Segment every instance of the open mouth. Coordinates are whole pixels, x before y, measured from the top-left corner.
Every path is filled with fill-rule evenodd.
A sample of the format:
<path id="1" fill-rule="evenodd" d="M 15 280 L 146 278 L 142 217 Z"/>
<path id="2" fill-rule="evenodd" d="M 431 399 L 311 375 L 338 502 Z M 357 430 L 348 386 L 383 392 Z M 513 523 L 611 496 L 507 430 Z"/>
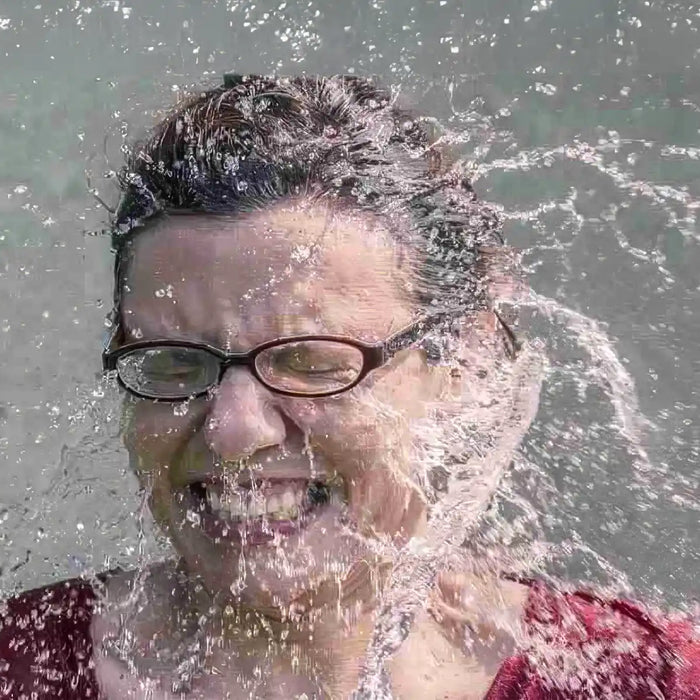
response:
<path id="1" fill-rule="evenodd" d="M 187 517 L 192 524 L 199 525 L 204 532 L 216 542 L 229 542 L 253 545 L 268 543 L 277 537 L 290 535 L 303 529 L 309 521 L 331 505 L 342 505 L 345 501 L 342 485 L 315 480 L 291 479 L 271 479 L 250 483 L 244 486 L 228 484 L 221 480 L 211 480 L 190 484 L 189 488 L 194 508 L 189 509 Z"/>

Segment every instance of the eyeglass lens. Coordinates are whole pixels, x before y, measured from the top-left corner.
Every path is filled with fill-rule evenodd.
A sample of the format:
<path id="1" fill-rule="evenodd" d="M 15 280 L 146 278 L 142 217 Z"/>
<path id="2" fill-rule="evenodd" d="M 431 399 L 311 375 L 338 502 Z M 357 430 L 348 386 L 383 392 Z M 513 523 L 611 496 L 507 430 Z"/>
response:
<path id="1" fill-rule="evenodd" d="M 256 358 L 256 369 L 265 382 L 271 387 L 285 391 L 310 394 L 341 390 L 355 381 L 361 372 L 363 365 L 363 354 L 358 348 L 344 343 L 322 340 L 306 340 L 271 347 L 261 352 Z"/>
<path id="2" fill-rule="evenodd" d="M 208 388 L 217 382 L 219 375 L 219 359 L 204 349 L 162 346 L 134 350 L 123 355 L 117 360 L 117 370 L 120 378 L 125 387 L 143 396 L 165 399 L 179 399 L 206 392 Z"/>

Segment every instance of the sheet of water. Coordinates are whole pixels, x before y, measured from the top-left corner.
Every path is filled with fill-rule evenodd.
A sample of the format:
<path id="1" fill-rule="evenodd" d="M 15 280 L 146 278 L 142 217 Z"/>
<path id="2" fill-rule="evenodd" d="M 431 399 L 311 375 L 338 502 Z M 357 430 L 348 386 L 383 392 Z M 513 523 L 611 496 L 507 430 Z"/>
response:
<path id="1" fill-rule="evenodd" d="M 457 155 L 471 161 L 477 192 L 502 210 L 508 243 L 523 251 L 533 290 L 519 326 L 542 341 L 549 364 L 538 415 L 510 471 L 503 474 L 493 501 L 466 524 L 476 552 L 491 548 L 528 553 L 534 573 L 565 581 L 594 583 L 609 592 L 639 595 L 651 603 L 690 611 L 700 572 L 698 381 L 698 301 L 700 294 L 697 213 L 700 202 L 700 97 L 697 7 L 680 3 L 555 0 L 466 3 L 452 1 L 308 3 L 168 2 L 164 0 L 32 3 L 0 1 L 0 129 L 5 153 L 0 164 L 0 450 L 3 485 L 0 495 L 0 591 L 8 592 L 87 571 L 145 563 L 168 552 L 145 516 L 139 528 L 140 499 L 119 440 L 119 404 L 115 390 L 99 381 L 99 343 L 110 296 L 111 273 L 106 241 L 88 234 L 100 228 L 106 213 L 88 190 L 113 203 L 109 173 L 120 165 L 120 146 L 146 129 L 184 86 L 217 83 L 223 71 L 296 73 L 300 71 L 375 74 L 447 127 Z M 392 630 L 420 601 L 432 578 L 439 535 L 430 549 L 407 554 L 396 578 L 422 572 L 416 597 L 389 607 L 375 646 L 391 649 Z"/>

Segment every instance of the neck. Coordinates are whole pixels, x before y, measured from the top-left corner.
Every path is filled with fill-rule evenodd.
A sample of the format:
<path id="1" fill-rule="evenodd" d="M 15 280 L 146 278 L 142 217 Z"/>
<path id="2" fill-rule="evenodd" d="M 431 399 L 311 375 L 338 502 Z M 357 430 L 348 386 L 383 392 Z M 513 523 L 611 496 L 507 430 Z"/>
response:
<path id="1" fill-rule="evenodd" d="M 273 664 L 278 670 L 304 674 L 316 678 L 329 688 L 345 688 L 348 695 L 356 685 L 360 670 L 374 627 L 374 614 L 382 588 L 389 574 L 389 563 L 372 568 L 367 563 L 355 564 L 341 581 L 326 580 L 282 605 L 246 603 L 221 593 L 206 592 L 198 578 L 190 575 L 180 562 L 175 572 L 165 576 L 164 583 L 169 592 L 170 605 L 179 612 L 173 619 L 198 619 L 200 633 L 216 641 L 222 649 L 240 650 L 263 661 L 274 659 Z M 178 585 L 173 587 L 173 577 L 177 579 Z"/>
<path id="2" fill-rule="evenodd" d="M 211 667 L 217 671 L 211 678 L 256 678 L 262 668 L 266 677 L 312 695 L 322 691 L 323 696 L 348 697 L 357 686 L 374 628 L 379 592 L 371 577 L 354 574 L 354 586 L 318 588 L 312 594 L 285 607 L 243 605 L 238 601 L 208 593 L 197 579 L 170 565 L 153 566 L 147 578 L 137 581 L 125 575 L 110 579 L 104 609 L 93 621 L 94 638 L 115 637 L 125 624 L 135 638 L 135 646 L 125 654 L 145 676 L 163 665 L 152 645 L 174 651 L 172 673 L 185 658 L 178 655 L 180 647 L 207 650 L 198 660 L 199 668 Z M 458 572 L 440 575 L 427 607 L 421 610 L 412 625 L 411 632 L 387 667 L 393 683 L 406 684 L 406 694 L 415 691 L 416 673 L 428 654 L 439 654 L 447 682 L 456 672 L 475 672 L 458 650 L 463 648 L 466 629 L 472 639 L 495 640 L 501 627 L 508 629 L 522 616 L 523 587 L 496 579 L 486 580 Z M 471 661 L 481 669 L 509 654 L 502 643 L 483 652 L 489 664 L 476 657 Z M 420 697 L 438 697 L 432 685 Z M 488 628 L 487 619 L 501 619 L 494 629 Z M 142 592 L 135 597 L 134 586 Z"/>

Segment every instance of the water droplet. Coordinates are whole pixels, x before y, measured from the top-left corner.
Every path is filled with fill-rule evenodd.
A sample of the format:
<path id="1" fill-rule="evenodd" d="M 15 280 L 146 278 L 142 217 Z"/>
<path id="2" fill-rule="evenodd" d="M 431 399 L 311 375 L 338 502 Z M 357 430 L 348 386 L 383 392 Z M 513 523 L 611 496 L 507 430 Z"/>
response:
<path id="1" fill-rule="evenodd" d="M 173 414 L 177 416 L 184 416 L 188 414 L 190 402 L 191 401 L 187 400 L 182 402 L 173 404 Z"/>

